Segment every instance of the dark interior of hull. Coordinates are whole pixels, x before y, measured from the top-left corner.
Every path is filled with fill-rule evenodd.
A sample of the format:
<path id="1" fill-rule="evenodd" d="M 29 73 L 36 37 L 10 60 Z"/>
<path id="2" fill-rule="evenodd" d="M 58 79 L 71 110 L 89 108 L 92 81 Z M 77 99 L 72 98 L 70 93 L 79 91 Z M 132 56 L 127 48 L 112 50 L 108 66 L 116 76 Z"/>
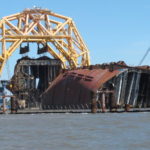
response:
<path id="1" fill-rule="evenodd" d="M 12 85 L 12 88 L 9 88 L 9 85 L 8 87 L 10 91 L 14 94 L 17 100 L 22 101 L 20 100 L 25 100 L 26 102 L 26 107 L 34 107 L 38 106 L 41 102 L 40 96 L 48 87 L 55 78 L 59 75 L 61 68 L 61 63 L 59 60 L 55 59 L 50 59 L 47 57 L 42 57 L 37 59 L 23 58 L 19 60 L 18 61 L 16 65 L 14 75 L 11 80 L 10 84 Z"/>

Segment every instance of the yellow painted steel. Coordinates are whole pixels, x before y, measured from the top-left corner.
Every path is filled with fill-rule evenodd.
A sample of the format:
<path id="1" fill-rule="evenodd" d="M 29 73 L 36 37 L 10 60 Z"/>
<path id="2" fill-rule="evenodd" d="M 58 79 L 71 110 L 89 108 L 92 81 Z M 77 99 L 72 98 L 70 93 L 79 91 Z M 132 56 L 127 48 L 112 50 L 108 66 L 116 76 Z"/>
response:
<path id="1" fill-rule="evenodd" d="M 23 42 L 35 42 L 40 43 L 44 45 L 47 44 L 48 46 L 48 52 L 55 58 L 60 59 L 62 63 L 64 68 L 74 68 L 84 66 L 89 66 L 90 62 L 89 51 L 72 19 L 72 18 L 57 14 L 50 11 L 46 9 L 41 9 L 37 8 L 33 9 L 25 9 L 23 12 L 8 16 L 4 17 L 0 20 L 0 41 L 1 45 L 0 66 L 0 75 L 7 60 L 20 45 Z M 7 44 L 10 45 L 8 48 Z"/>

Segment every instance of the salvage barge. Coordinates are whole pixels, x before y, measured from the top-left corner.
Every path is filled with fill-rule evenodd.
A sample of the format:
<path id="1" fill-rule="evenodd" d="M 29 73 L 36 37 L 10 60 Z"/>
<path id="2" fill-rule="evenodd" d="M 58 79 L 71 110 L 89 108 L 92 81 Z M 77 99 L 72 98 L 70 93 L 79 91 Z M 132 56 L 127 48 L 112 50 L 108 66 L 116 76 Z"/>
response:
<path id="1" fill-rule="evenodd" d="M 2 88 L 6 88 L 13 94 L 8 96 L 1 89 L 1 98 L 3 101 L 2 109 L 5 113 L 5 98 L 10 96 L 11 108 L 11 113 L 52 113 L 70 112 L 74 113 L 85 112 L 125 112 L 150 111 L 150 66 L 140 66 L 134 67 L 126 65 L 122 60 L 116 63 L 90 65 L 90 60 L 89 51 L 77 29 L 75 24 L 71 18 L 54 13 L 46 9 L 34 8 L 36 9 L 27 9 L 20 13 L 2 18 L 0 21 L 0 42 L 2 46 L 2 53 L 0 56 L 0 74 L 2 72 L 6 62 L 16 49 L 20 47 L 20 54 L 24 56 L 17 61 L 12 78 L 6 82 L 2 82 Z M 37 45 L 37 52 L 34 57 L 28 56 L 29 51 L 34 51 L 30 47 L 31 42 Z"/>

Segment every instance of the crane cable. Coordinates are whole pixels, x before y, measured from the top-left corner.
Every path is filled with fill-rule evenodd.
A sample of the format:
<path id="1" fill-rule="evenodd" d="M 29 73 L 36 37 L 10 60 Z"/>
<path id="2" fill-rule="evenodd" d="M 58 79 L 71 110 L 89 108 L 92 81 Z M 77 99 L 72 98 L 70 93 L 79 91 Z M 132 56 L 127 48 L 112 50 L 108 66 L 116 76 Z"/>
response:
<path id="1" fill-rule="evenodd" d="M 145 54 L 141 60 L 139 64 L 139 66 L 141 66 L 146 57 L 150 51 L 150 48 L 148 48 Z"/>
<path id="2" fill-rule="evenodd" d="M 8 80 L 10 80 L 10 73 L 9 64 L 9 60 L 7 60 L 6 64 L 7 74 Z"/>

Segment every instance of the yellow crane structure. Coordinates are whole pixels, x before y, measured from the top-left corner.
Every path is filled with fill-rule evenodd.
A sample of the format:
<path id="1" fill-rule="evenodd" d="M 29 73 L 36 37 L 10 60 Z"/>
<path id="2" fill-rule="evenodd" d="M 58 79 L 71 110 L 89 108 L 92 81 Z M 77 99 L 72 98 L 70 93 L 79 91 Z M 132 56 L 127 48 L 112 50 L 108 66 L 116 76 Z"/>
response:
<path id="1" fill-rule="evenodd" d="M 69 65 L 69 68 L 74 68 L 82 66 L 86 66 L 90 65 L 89 51 L 78 30 L 75 24 L 72 19 L 72 18 L 57 14 L 52 12 L 47 9 L 33 8 L 35 9 L 25 9 L 23 12 L 4 17 L 0 20 L 0 41 L 2 52 L 1 50 L 0 59 L 0 75 L 6 62 L 13 53 L 20 45 L 21 43 L 26 42 L 35 42 L 40 43 L 44 45 L 47 45 L 48 49 L 48 51 L 54 59 L 55 58 L 61 60 L 63 68 L 67 68 Z"/>

